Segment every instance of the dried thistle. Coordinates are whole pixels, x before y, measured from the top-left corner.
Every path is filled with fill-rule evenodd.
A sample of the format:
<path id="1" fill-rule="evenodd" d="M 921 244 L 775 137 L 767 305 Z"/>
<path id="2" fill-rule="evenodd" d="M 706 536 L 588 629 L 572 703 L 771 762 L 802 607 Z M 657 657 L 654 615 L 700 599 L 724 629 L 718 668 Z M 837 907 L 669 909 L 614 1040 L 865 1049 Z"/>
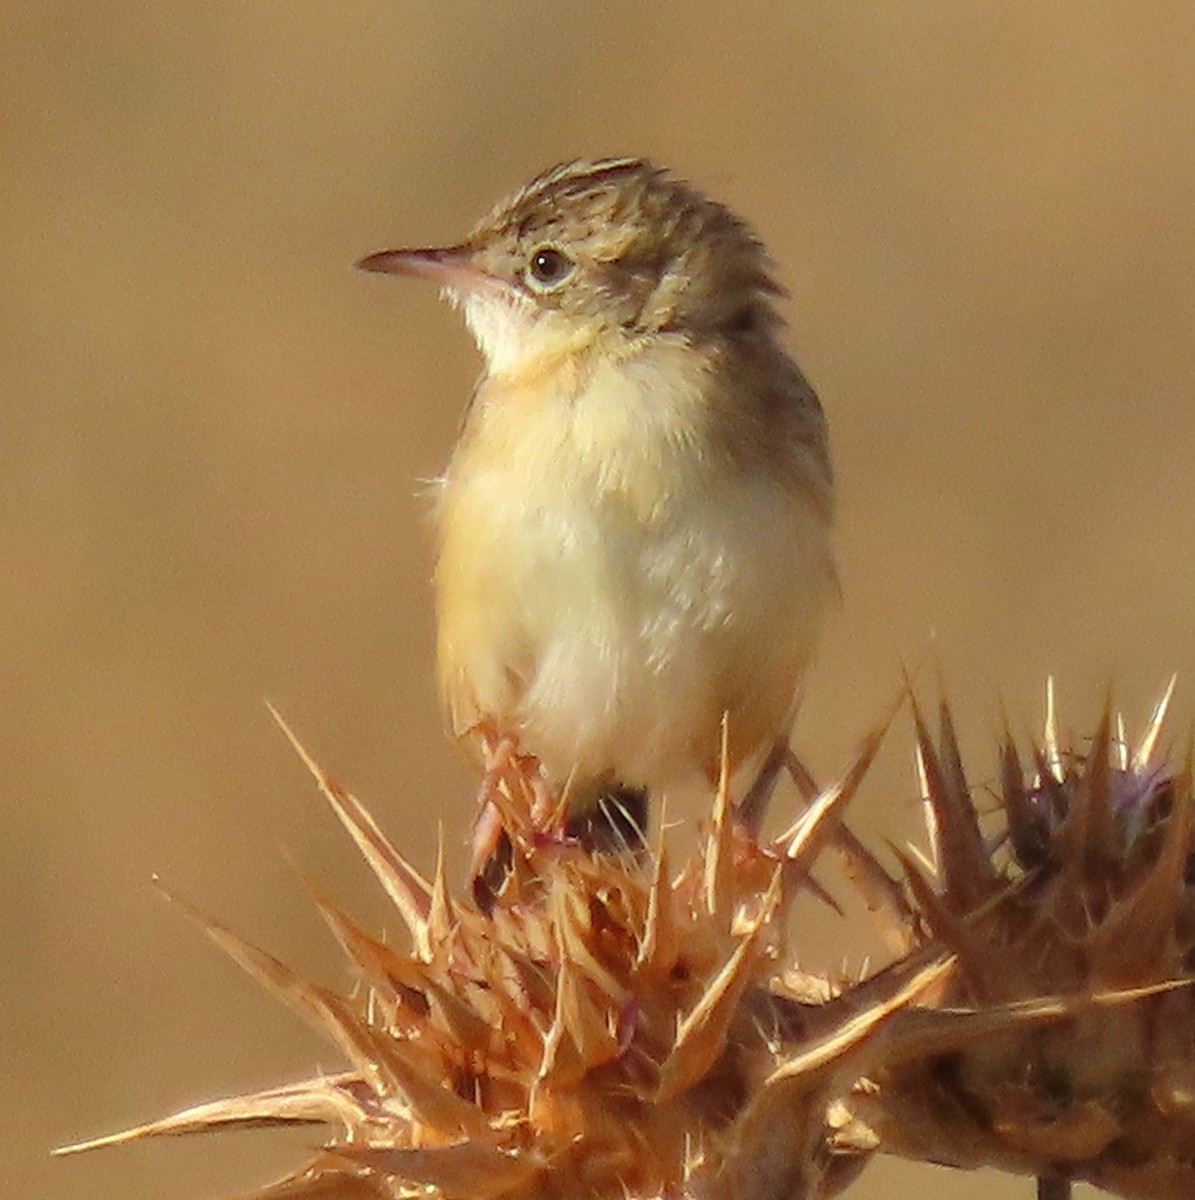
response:
<path id="1" fill-rule="evenodd" d="M 496 786 L 512 848 L 511 874 L 486 911 L 450 892 L 441 865 L 430 882 L 405 861 L 359 802 L 331 779 L 294 743 L 411 931 L 412 948 L 403 953 L 371 936 L 321 895 L 316 901 L 349 960 L 356 983 L 347 997 L 315 984 L 213 921 L 200 918 L 210 938 L 336 1044 L 349 1065 L 346 1071 L 251 1095 L 220 1100 L 73 1149 L 233 1126 L 319 1122 L 334 1130 L 331 1142 L 296 1174 L 255 1194 L 259 1199 L 426 1196 L 478 1200 L 701 1195 L 714 1200 L 829 1195 L 845 1184 L 862 1160 L 828 1154 L 827 1105 L 860 1072 L 856 1061 L 884 1024 L 946 971 L 934 947 L 838 997 L 827 982 L 785 982 L 787 912 L 877 750 L 888 719 L 870 735 L 844 782 L 826 792 L 779 838 L 760 844 L 733 815 L 725 775 L 698 856 L 673 873 L 664 844 L 651 857 L 599 854 L 536 829 L 534 783 L 513 758 Z"/>
<path id="2" fill-rule="evenodd" d="M 1173 681 L 1136 744 L 1130 742 L 1108 703 L 1091 743 L 1061 740 L 1050 687 L 1044 739 L 1030 748 L 1027 767 L 1009 734 L 1003 740 L 998 798 L 1004 828 L 992 839 L 982 832 L 977 801 L 966 780 L 949 711 L 943 706 L 936 740 L 915 708 L 917 747 L 932 848 L 928 861 L 903 855 L 908 881 L 921 916 L 921 939 L 950 947 L 958 964 L 936 1000 L 943 1017 L 955 1005 L 989 1013 L 1043 996 L 1070 996 L 1066 1019 L 1036 1027 L 996 1030 L 946 1048 L 919 1041 L 911 1027 L 905 1048 L 893 1045 L 891 1061 L 858 1086 L 842 1111 L 839 1146 L 877 1144 L 894 1154 L 964 1167 L 987 1165 L 1048 1179 L 1085 1181 L 1137 1200 L 1177 1200 L 1195 1195 L 1195 990 L 1171 985 L 1190 976 L 1195 945 L 1195 893 L 1193 889 L 1191 760 L 1173 772 L 1157 752 Z"/>
<path id="3" fill-rule="evenodd" d="M 1001 748 L 1003 830 L 985 836 L 945 706 L 937 741 L 913 705 L 932 853 L 924 863 L 902 853 L 906 882 L 893 879 L 840 820 L 868 769 L 893 714 L 874 728 L 840 784 L 821 792 L 790 758 L 778 753 L 744 805 L 732 810 L 725 771 L 696 856 L 673 871 L 663 839 L 653 855 L 600 854 L 544 830 L 542 786 L 513 756 L 491 782 L 511 844 L 510 875 L 480 909 L 471 891 L 454 896 L 440 864 L 430 882 L 404 860 L 364 808 L 294 744 L 401 915 L 412 943 L 401 951 L 371 936 L 322 895 L 315 900 L 350 963 L 354 983 L 346 995 L 312 983 L 215 922 L 200 918 L 211 939 L 339 1046 L 347 1069 L 264 1092 L 215 1101 L 69 1150 L 243 1125 L 316 1123 L 332 1131 L 328 1144 L 295 1174 L 252 1195 L 258 1200 L 385 1200 L 418 1195 L 453 1200 L 554 1200 L 567 1197 L 693 1197 L 697 1200 L 817 1200 L 841 1192 L 877 1150 L 964 1167 L 986 1164 L 1050 1179 L 1085 1179 L 1139 1200 L 1195 1195 L 1195 999 L 1185 986 L 1195 942 L 1191 889 L 1190 766 L 1174 775 L 1156 757 L 1169 691 L 1135 747 L 1107 715 L 1088 749 L 1059 741 L 1051 701 L 1046 736 L 1025 770 L 1010 737 Z M 790 904 L 803 888 L 822 895 L 809 872 L 831 845 L 900 956 L 883 972 L 847 985 L 796 970 L 785 942 Z M 762 841 L 757 830 L 774 774 L 787 764 L 811 803 L 784 834 Z"/>

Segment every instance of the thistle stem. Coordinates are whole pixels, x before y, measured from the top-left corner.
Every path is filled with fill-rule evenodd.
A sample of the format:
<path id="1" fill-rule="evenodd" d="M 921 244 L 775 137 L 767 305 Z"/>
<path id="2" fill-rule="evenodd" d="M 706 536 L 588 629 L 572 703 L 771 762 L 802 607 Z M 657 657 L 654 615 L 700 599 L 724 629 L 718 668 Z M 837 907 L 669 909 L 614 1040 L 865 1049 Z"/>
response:
<path id="1" fill-rule="evenodd" d="M 1062 1176 L 1038 1176 L 1037 1182 L 1036 1200 L 1071 1200 L 1072 1192 L 1070 1179 Z"/>

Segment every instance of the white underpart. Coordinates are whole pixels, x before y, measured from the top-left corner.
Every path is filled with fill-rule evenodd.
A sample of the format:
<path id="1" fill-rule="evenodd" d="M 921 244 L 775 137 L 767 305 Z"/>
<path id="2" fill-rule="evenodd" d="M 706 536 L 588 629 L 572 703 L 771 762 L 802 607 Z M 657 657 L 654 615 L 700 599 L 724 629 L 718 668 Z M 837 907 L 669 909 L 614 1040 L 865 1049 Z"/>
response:
<path id="1" fill-rule="evenodd" d="M 581 391 L 552 395 L 550 381 L 533 404 L 509 402 L 498 379 L 483 384 L 470 417 L 470 431 L 443 481 L 441 534 L 442 681 L 458 730 L 488 716 L 538 754 L 554 776 L 611 774 L 626 782 L 668 787 L 715 757 L 722 711 L 765 738 L 780 735 L 834 585 L 828 525 L 792 481 L 715 466 L 694 436 L 694 408 L 707 381 L 697 355 L 680 343 L 659 339 L 635 359 L 599 368 Z M 528 354 L 522 311 L 467 303 L 469 322 L 495 373 Z M 472 617 L 461 624 L 451 618 L 454 595 L 473 597 Z M 800 448 L 794 448 L 793 474 L 802 470 Z"/>
<path id="2" fill-rule="evenodd" d="M 469 329 L 484 357 L 490 374 L 499 375 L 517 371 L 520 365 L 540 352 L 537 315 L 533 300 L 516 292 L 483 290 L 471 293 L 459 299 Z"/>

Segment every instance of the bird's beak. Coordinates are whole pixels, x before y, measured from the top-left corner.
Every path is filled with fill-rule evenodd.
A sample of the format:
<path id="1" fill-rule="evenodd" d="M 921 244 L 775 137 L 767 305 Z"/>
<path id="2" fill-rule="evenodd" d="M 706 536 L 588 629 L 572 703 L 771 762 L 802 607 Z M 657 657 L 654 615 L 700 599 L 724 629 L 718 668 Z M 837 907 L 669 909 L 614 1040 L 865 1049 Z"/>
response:
<path id="1" fill-rule="evenodd" d="M 454 292 L 466 293 L 484 285 L 491 277 L 477 265 L 470 248 L 457 246 L 448 248 L 430 248 L 386 250 L 369 255 L 355 263 L 357 269 L 369 272 L 401 275 L 425 279 Z"/>

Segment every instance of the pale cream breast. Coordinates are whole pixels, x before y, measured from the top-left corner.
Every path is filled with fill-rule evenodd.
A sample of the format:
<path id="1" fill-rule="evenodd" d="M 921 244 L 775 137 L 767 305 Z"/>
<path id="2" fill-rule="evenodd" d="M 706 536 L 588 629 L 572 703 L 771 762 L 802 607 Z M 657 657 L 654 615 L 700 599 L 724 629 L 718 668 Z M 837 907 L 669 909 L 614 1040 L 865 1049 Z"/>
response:
<path id="1" fill-rule="evenodd" d="M 557 369 L 485 381 L 442 487 L 438 510 L 440 546 L 437 570 L 440 683 L 455 731 L 462 733 L 486 718 L 542 759 L 554 779 L 573 771 L 662 788 L 716 762 L 721 714 L 729 709 L 734 750 L 740 758 L 784 732 L 799 677 L 810 657 L 834 583 L 828 514 L 809 499 L 818 482 L 785 477 L 785 471 L 729 469 L 723 455 L 704 441 L 703 392 L 710 379 L 702 355 L 678 339 L 656 338 L 618 354 L 563 355 Z M 791 472 L 809 471 L 809 457 L 794 447 Z"/>

